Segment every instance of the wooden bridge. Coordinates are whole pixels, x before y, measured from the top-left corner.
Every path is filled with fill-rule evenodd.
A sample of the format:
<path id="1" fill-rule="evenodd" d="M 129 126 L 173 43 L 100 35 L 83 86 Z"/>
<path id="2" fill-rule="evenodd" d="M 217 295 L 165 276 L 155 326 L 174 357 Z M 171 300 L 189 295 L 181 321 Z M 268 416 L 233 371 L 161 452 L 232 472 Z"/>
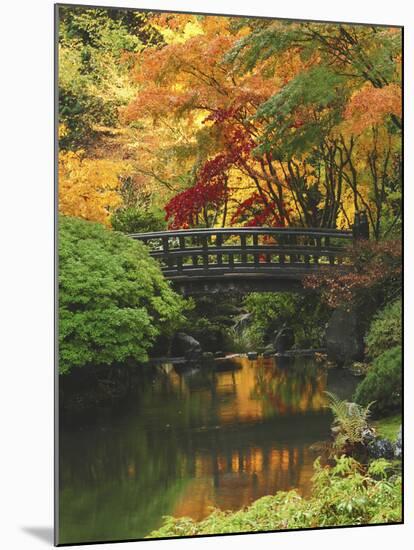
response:
<path id="1" fill-rule="evenodd" d="M 225 292 L 233 290 L 244 292 L 265 291 L 301 290 L 303 277 L 317 273 L 321 268 L 330 266 L 341 271 L 347 270 L 347 254 L 348 246 L 356 236 L 355 231 L 330 229 L 296 228 L 270 228 L 262 227 L 232 228 L 195 229 L 133 234 L 129 236 L 146 244 L 150 249 L 151 256 L 160 261 L 165 277 L 173 282 L 175 288 L 185 295 Z"/>

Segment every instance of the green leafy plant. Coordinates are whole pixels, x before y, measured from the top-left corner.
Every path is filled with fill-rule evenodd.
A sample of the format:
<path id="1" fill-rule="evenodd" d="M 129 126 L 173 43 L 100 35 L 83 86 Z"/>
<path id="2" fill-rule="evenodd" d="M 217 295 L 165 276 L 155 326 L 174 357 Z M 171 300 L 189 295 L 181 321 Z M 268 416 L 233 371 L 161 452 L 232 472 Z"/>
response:
<path id="1" fill-rule="evenodd" d="M 310 498 L 303 498 L 294 490 L 260 498 L 247 508 L 236 512 L 227 512 L 216 509 L 206 518 L 198 522 L 187 517 L 181 518 L 166 517 L 163 525 L 148 536 L 152 538 L 266 531 L 334 526 L 345 526 L 402 522 L 402 480 L 399 474 L 388 477 L 391 464 L 383 459 L 373 461 L 368 469 L 353 458 L 343 455 L 335 458 L 334 467 L 323 467 L 318 459 L 314 464 L 313 488 Z"/>
<path id="2" fill-rule="evenodd" d="M 391 349 L 383 353 L 375 359 L 365 378 L 358 386 L 355 392 L 354 398 L 356 402 L 362 405 L 367 405 L 372 399 L 376 400 L 372 409 L 374 413 L 383 413 L 395 411 L 401 408 L 402 400 L 402 351 L 401 346 L 396 346 Z"/>
<path id="3" fill-rule="evenodd" d="M 351 403 L 345 400 L 341 400 L 334 394 L 329 392 L 325 392 L 329 398 L 329 407 L 334 415 L 333 430 L 335 434 L 335 438 L 333 446 L 335 450 L 345 451 L 351 449 L 357 445 L 363 443 L 363 432 L 367 427 L 368 419 L 370 415 L 370 408 L 373 404 L 373 402 L 368 403 L 365 408 L 355 403 Z"/>
<path id="4" fill-rule="evenodd" d="M 369 331 L 365 339 L 368 355 L 374 359 L 389 349 L 396 346 L 401 345 L 402 339 L 402 305 L 401 298 L 389 304 L 376 315 L 371 323 Z"/>
<path id="5" fill-rule="evenodd" d="M 227 336 L 230 342 L 231 349 L 235 352 L 245 352 L 255 350 L 263 345 L 263 334 L 257 326 L 245 326 L 247 327 L 240 328 L 230 327 L 227 331 Z"/>
<path id="6" fill-rule="evenodd" d="M 59 373 L 67 373 L 74 367 L 82 367 L 90 363 L 108 365 L 132 360 L 140 362 L 148 360 L 148 353 L 158 335 L 171 333 L 183 320 L 183 312 L 186 306 L 185 301 L 172 290 L 164 278 L 157 263 L 149 255 L 144 245 L 118 233 L 105 229 L 102 225 L 73 218 L 61 217 L 59 224 Z"/>
<path id="7" fill-rule="evenodd" d="M 155 212 L 136 207 L 129 207 L 119 209 L 111 216 L 111 224 L 114 230 L 124 233 L 137 233 L 146 232 L 161 231 L 166 229 L 166 223 L 161 212 Z"/>

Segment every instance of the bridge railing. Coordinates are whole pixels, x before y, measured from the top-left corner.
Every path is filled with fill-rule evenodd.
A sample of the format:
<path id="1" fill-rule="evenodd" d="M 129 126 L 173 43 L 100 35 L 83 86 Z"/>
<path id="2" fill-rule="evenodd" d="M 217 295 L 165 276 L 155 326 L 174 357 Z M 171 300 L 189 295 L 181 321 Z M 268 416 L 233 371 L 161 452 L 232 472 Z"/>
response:
<path id="1" fill-rule="evenodd" d="M 149 247 L 153 257 L 158 259 L 166 276 L 170 278 L 185 276 L 231 272 L 267 272 L 283 269 L 296 269 L 301 268 L 311 270 L 324 265 L 341 265 L 346 263 L 347 245 L 353 238 L 352 231 L 329 229 L 284 228 L 262 228 L 232 228 L 194 229 L 130 234 L 131 238 L 141 241 Z"/>

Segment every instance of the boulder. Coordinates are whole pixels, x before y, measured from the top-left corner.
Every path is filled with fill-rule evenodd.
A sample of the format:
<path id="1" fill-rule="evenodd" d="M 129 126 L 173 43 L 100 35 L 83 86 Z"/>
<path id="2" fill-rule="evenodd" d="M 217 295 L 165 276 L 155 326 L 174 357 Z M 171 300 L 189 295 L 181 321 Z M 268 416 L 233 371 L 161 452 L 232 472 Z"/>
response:
<path id="1" fill-rule="evenodd" d="M 375 459 L 381 458 L 388 459 L 392 459 L 394 456 L 394 447 L 393 443 L 389 440 L 384 438 L 375 438 L 367 447 L 369 456 Z"/>
<path id="2" fill-rule="evenodd" d="M 332 361 L 339 365 L 356 361 L 362 361 L 364 352 L 363 333 L 360 328 L 357 315 L 355 311 L 347 311 L 344 309 L 340 308 L 334 311 L 327 326 L 325 335 L 328 360 Z"/>
<path id="3" fill-rule="evenodd" d="M 258 357 L 258 353 L 256 352 L 248 352 L 247 354 L 247 358 L 250 360 L 256 360 Z"/>
<path id="4" fill-rule="evenodd" d="M 277 353 L 283 353 L 288 350 L 292 348 L 295 342 L 294 332 L 292 328 L 284 327 L 277 334 L 274 340 L 273 345 L 274 348 Z"/>
<path id="5" fill-rule="evenodd" d="M 214 355 L 215 358 L 223 358 L 225 357 L 225 353 L 223 351 L 219 350 L 215 352 Z"/>
<path id="6" fill-rule="evenodd" d="M 172 356 L 182 356 L 187 359 L 192 360 L 196 359 L 200 357 L 202 353 L 202 349 L 200 343 L 196 339 L 191 336 L 183 332 L 179 332 L 175 334 L 172 342 L 171 351 Z"/>

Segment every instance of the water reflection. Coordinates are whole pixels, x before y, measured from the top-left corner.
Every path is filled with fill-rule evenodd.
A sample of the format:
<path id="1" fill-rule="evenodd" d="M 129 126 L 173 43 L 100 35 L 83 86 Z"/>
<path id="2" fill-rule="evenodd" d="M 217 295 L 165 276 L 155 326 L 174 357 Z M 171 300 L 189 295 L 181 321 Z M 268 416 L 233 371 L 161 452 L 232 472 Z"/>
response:
<path id="1" fill-rule="evenodd" d="M 308 448 L 312 443 L 326 438 L 329 434 L 330 416 L 324 405 L 326 388 L 337 392 L 339 387 L 343 396 L 349 395 L 355 383 L 350 377 L 335 369 L 328 371 L 307 359 L 296 360 L 280 367 L 272 358 L 249 361 L 245 358 L 235 358 L 231 361 L 214 362 L 214 367 L 178 369 L 166 365 L 154 378 L 151 384 L 145 385 L 131 398 L 122 414 L 109 421 L 100 420 L 92 427 L 80 426 L 75 430 L 61 432 L 61 542 L 97 541 L 143 537 L 160 525 L 163 514 L 185 515 L 198 519 L 204 517 L 212 506 L 228 509 L 237 509 L 264 495 L 296 487 L 304 493 L 308 492 L 314 456 Z"/>

